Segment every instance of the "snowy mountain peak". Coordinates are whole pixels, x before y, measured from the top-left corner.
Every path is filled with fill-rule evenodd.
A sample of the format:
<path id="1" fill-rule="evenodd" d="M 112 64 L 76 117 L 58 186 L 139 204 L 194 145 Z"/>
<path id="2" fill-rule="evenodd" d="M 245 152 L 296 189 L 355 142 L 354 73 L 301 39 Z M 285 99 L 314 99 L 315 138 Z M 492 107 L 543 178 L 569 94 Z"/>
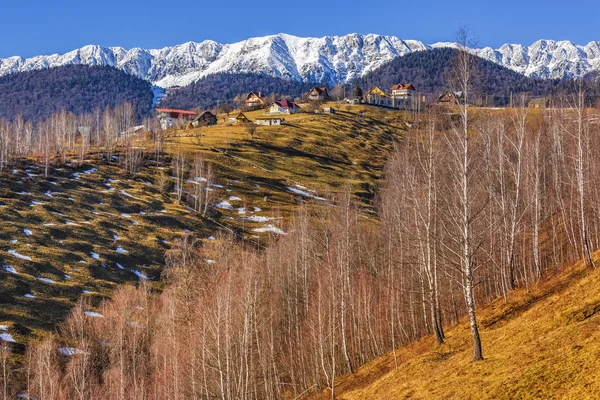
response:
<path id="1" fill-rule="evenodd" d="M 0 59 L 0 76 L 12 73 L 72 64 L 105 65 L 115 67 L 142 78 L 162 87 L 184 86 L 209 74 L 222 73 L 261 73 L 286 79 L 330 83 L 345 82 L 371 71 L 396 58 L 413 52 L 442 47 L 459 47 L 455 42 L 442 42 L 429 45 L 416 40 L 403 40 L 396 37 L 373 34 L 353 34 L 315 38 L 304 38 L 282 33 L 274 35 L 252 38 L 232 44 L 223 44 L 210 40 L 199 42 L 189 42 L 173 46 L 149 50 L 138 48 L 127 50 L 123 48 L 88 45 L 61 55 L 37 56 L 25 59 L 18 56 Z M 600 71 L 600 42 L 591 42 L 584 46 L 576 45 L 569 41 L 538 40 L 529 46 L 517 44 L 505 44 L 497 49 L 488 47 L 470 50 L 476 55 L 528 76 L 547 78 L 565 78 L 580 77 L 592 71 Z"/>

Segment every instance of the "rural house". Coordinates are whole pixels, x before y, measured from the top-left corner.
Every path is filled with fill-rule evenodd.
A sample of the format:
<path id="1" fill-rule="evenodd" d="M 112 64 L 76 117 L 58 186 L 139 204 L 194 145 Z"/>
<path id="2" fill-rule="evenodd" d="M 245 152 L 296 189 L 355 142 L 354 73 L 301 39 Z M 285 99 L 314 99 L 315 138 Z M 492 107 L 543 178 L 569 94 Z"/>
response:
<path id="1" fill-rule="evenodd" d="M 335 114 L 336 112 L 335 108 L 331 107 L 321 107 L 320 111 L 324 114 Z"/>
<path id="2" fill-rule="evenodd" d="M 391 100 L 389 96 L 382 90 L 378 87 L 374 86 L 367 94 L 367 103 L 370 104 L 384 106 L 391 106 Z"/>
<path id="3" fill-rule="evenodd" d="M 288 99 L 284 99 L 279 101 L 274 102 L 270 107 L 269 112 L 271 114 L 293 114 L 298 111 L 299 107 L 296 103 L 286 100 Z"/>
<path id="4" fill-rule="evenodd" d="M 460 104 L 464 102 L 464 97 L 463 92 L 454 92 L 447 90 L 439 96 L 438 97 L 437 103 L 441 105 L 455 105 Z"/>
<path id="5" fill-rule="evenodd" d="M 310 91 L 308 97 L 309 101 L 325 101 L 330 100 L 330 97 L 327 91 L 327 88 L 323 87 L 319 88 L 320 87 L 313 87 Z"/>
<path id="6" fill-rule="evenodd" d="M 247 110 L 254 110 L 259 109 L 264 107 L 265 105 L 266 96 L 261 92 L 250 92 L 246 97 L 246 106 Z"/>
<path id="7" fill-rule="evenodd" d="M 285 120 L 282 118 L 270 117 L 272 118 L 266 117 L 259 117 L 258 119 L 257 117 L 255 122 L 257 125 L 272 126 L 278 125 L 282 125 Z"/>
<path id="8" fill-rule="evenodd" d="M 162 129 L 166 130 L 174 126 L 178 126 L 182 125 L 191 121 L 198 116 L 198 113 L 194 111 L 171 109 L 159 108 L 155 110 L 158 112 L 158 118 Z"/>
<path id="9" fill-rule="evenodd" d="M 241 112 L 235 117 L 236 121 L 238 124 L 242 124 L 251 123 L 251 121 Z"/>
<path id="10" fill-rule="evenodd" d="M 392 86 L 391 91 L 391 95 L 392 99 L 408 99 L 416 94 L 416 88 L 411 84 L 404 84 L 400 83 L 402 84 L 397 84 Z"/>

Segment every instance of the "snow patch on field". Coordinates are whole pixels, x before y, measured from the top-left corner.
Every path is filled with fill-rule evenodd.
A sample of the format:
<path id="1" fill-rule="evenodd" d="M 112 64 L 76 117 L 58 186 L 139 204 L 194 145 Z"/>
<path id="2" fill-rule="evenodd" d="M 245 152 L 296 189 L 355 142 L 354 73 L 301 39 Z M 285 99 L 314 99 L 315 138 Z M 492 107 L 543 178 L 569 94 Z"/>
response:
<path id="1" fill-rule="evenodd" d="M 13 249 L 9 250 L 8 249 L 8 253 L 14 256 L 15 257 L 28 261 L 32 261 L 31 257 L 19 254 L 16 250 L 11 250 Z"/>
<path id="2" fill-rule="evenodd" d="M 216 207 L 220 209 L 232 210 L 233 208 L 231 204 L 226 200 L 224 200 L 219 203 L 220 204 L 216 204 Z"/>
<path id="3" fill-rule="evenodd" d="M 260 233 L 264 233 L 269 232 L 283 235 L 287 234 L 284 231 L 277 227 L 269 224 L 262 227 L 253 229 L 254 232 Z"/>
<path id="4" fill-rule="evenodd" d="M 58 348 L 58 352 L 63 355 L 66 356 L 83 355 L 87 355 L 88 353 L 80 349 L 71 347 L 60 347 L 62 348 Z"/>
<path id="5" fill-rule="evenodd" d="M 4 270 L 8 272 L 13 274 L 18 275 L 18 273 L 14 267 L 8 265 L 4 265 Z"/>
<path id="6" fill-rule="evenodd" d="M 16 343 L 16 342 L 10 333 L 1 333 L 0 336 L 0 340 L 6 342 Z"/>
<path id="7" fill-rule="evenodd" d="M 105 317 L 101 314 L 93 311 L 85 311 L 84 313 L 86 316 L 99 318 L 103 318 Z"/>
<path id="8" fill-rule="evenodd" d="M 274 220 L 274 218 L 270 217 L 253 215 L 253 216 L 248 217 L 247 220 L 251 222 L 260 222 L 262 223 Z"/>
<path id="9" fill-rule="evenodd" d="M 37 279 L 43 282 L 51 284 L 55 284 L 56 282 L 53 280 L 49 278 L 42 277 L 38 277 Z"/>

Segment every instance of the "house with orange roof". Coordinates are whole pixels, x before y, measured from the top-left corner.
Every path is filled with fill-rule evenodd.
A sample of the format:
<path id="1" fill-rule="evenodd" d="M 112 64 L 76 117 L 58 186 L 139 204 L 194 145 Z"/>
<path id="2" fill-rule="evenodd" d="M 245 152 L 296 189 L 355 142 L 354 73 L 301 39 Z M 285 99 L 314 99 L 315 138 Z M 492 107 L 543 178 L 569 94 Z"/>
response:
<path id="1" fill-rule="evenodd" d="M 193 120 L 198 116 L 198 112 L 194 111 L 174 109 L 159 108 L 156 109 L 158 118 L 162 129 L 166 130 L 174 126 L 180 126 Z"/>

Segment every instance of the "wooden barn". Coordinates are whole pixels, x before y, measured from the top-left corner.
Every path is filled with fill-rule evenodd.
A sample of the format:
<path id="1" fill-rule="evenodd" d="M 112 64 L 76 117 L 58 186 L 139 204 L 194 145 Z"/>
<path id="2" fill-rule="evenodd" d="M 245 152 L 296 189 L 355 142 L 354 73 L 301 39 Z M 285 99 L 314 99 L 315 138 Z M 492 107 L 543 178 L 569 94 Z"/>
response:
<path id="1" fill-rule="evenodd" d="M 241 111 L 236 117 L 236 123 L 239 124 L 244 124 L 251 123 L 251 120 L 246 117 Z"/>
<path id="2" fill-rule="evenodd" d="M 193 119 L 191 123 L 193 127 L 208 126 L 212 126 L 217 124 L 217 118 L 212 112 L 208 111 L 205 111 L 199 115 L 195 118 Z"/>

